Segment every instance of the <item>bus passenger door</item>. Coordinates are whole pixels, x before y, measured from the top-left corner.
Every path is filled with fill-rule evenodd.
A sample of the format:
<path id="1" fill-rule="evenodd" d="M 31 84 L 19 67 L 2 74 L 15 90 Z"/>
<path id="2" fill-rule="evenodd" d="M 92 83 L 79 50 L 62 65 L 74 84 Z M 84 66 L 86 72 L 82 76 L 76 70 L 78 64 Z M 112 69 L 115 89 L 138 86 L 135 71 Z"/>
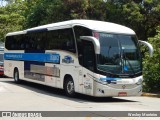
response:
<path id="1" fill-rule="evenodd" d="M 95 69 L 95 55 L 93 43 L 90 41 L 88 41 L 82 40 L 82 51 L 80 55 L 79 53 L 79 59 L 80 63 L 82 66 L 82 70 L 80 74 L 81 78 L 80 76 L 79 79 L 80 77 L 79 82 L 81 86 L 80 88 L 82 89 L 82 93 L 90 95 L 94 94 L 93 93 L 93 81 L 92 79 L 94 75 L 94 73 L 93 73 Z"/>

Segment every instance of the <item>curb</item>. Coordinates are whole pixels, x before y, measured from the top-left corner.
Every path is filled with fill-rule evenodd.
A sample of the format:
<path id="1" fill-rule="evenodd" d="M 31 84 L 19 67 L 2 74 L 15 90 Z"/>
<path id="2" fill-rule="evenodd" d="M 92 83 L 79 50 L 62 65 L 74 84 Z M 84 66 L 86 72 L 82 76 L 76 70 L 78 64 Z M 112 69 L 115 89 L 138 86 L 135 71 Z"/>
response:
<path id="1" fill-rule="evenodd" d="M 142 93 L 141 97 L 142 96 L 153 97 L 160 98 L 160 94 L 148 93 Z"/>

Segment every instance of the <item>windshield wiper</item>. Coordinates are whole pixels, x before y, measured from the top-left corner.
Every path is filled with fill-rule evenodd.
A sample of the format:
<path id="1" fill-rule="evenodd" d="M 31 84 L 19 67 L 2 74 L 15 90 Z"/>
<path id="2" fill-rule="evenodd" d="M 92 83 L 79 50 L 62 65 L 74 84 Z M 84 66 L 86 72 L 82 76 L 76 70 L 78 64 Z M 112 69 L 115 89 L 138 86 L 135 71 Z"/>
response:
<path id="1" fill-rule="evenodd" d="M 123 52 L 122 53 L 124 55 L 124 60 L 127 61 L 132 71 L 132 72 L 134 74 L 134 78 L 136 75 L 134 70 L 128 58 L 126 56 L 124 52 L 124 49 L 122 49 Z M 123 68 L 123 69 L 125 69 Z M 123 61 L 123 60 L 122 61 Z M 123 63 L 124 64 L 124 63 Z M 126 66 L 126 65 L 125 66 Z M 123 66 L 124 67 L 124 66 Z"/>
<path id="2" fill-rule="evenodd" d="M 106 71 L 99 69 L 98 70 L 100 71 L 107 74 L 114 76 L 119 76 L 119 74 L 117 74 Z M 109 77 L 109 76 L 108 75 L 108 77 Z"/>

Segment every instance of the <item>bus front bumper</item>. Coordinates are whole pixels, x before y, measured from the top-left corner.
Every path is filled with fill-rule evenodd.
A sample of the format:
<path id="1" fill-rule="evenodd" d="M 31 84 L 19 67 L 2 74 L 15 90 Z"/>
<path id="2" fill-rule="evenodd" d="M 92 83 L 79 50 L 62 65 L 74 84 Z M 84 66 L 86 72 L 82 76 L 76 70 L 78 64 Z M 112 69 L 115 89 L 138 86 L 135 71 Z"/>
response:
<path id="1" fill-rule="evenodd" d="M 111 85 L 104 85 L 99 83 L 97 84 L 96 85 L 96 89 L 94 91 L 94 95 L 92 96 L 101 97 L 120 97 L 124 96 L 122 97 L 127 96 L 140 96 L 142 93 L 142 85 L 131 84 L 127 84 Z"/>

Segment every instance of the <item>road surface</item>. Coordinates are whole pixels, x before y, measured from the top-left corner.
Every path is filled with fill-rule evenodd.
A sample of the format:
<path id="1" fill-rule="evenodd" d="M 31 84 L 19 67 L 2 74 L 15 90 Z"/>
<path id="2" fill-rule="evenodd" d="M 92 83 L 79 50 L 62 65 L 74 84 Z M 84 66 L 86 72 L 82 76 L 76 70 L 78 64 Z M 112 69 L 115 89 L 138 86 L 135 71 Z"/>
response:
<path id="1" fill-rule="evenodd" d="M 0 78 L 0 110 L 1 112 L 5 111 L 80 111 L 85 112 L 83 111 L 89 112 L 89 114 L 84 116 L 80 117 L 82 115 L 77 115 L 79 117 L 74 117 L 76 116 L 77 112 L 73 112 L 73 116 L 69 117 L 58 117 L 64 114 L 64 112 L 58 112 L 57 117 L 48 117 L 45 119 L 71 120 L 75 120 L 75 118 L 81 120 L 136 120 L 147 120 L 145 119 L 152 120 L 160 120 L 160 118 L 156 117 L 138 117 L 138 113 L 133 115 L 135 115 L 135 117 L 105 117 L 104 111 L 113 111 L 112 113 L 116 115 L 117 114 L 121 114 L 121 111 L 128 111 L 127 115 L 128 114 L 130 110 L 132 115 L 132 111 L 160 111 L 160 98 L 144 97 L 127 97 L 101 98 L 97 98 L 78 94 L 75 98 L 70 98 L 66 96 L 65 95 L 63 91 L 63 90 L 53 88 L 41 85 L 28 82 L 23 82 L 19 84 L 14 83 L 13 79 L 9 78 Z M 37 118 L 24 118 L 22 119 L 27 119 L 42 120 L 45 118 L 41 118 L 35 117 Z M 95 112 L 91 112 L 92 113 L 99 117 L 90 117 L 90 113 L 90 111 L 94 111 Z M 10 119 L 11 118 L 4 117 L 0 117 L 0 120 Z M 101 111 L 102 111 L 102 114 L 98 112 L 95 111 Z M 20 119 L 21 120 L 22 118 L 16 117 L 16 119 Z"/>

